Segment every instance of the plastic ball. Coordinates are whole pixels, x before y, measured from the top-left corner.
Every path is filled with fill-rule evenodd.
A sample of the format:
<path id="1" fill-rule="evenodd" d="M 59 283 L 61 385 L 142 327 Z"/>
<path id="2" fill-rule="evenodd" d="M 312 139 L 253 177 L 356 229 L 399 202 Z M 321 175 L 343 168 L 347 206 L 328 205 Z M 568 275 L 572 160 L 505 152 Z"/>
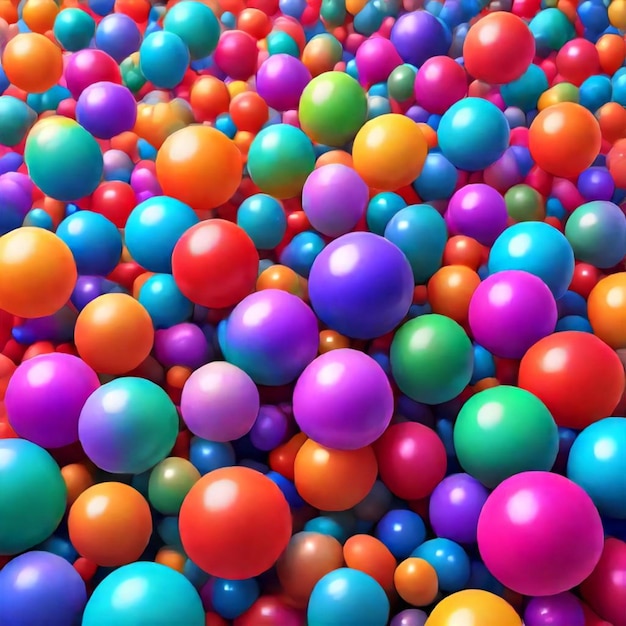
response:
<path id="1" fill-rule="evenodd" d="M 45 623 L 51 626 L 65 626 L 79 621 L 87 600 L 85 584 L 77 570 L 65 559 L 49 552 L 37 550 L 25 553 L 13 559 L 0 570 L 0 593 L 3 599 L 0 609 L 0 619 L 7 624 L 19 623 L 28 624 Z"/>
<path id="2" fill-rule="evenodd" d="M 559 426 L 573 428 L 580 430 L 612 414 L 624 393 L 624 369 L 617 354 L 598 337 L 586 332 L 566 331 L 543 338 L 530 348 L 520 361 L 518 385 L 531 392 L 545 404 Z"/>
<path id="3" fill-rule="evenodd" d="M 213 347 L 209 343 L 209 338 L 214 339 L 211 335 L 195 324 L 191 323 L 183 323 L 158 331 L 155 335 L 154 356 L 165 367 L 181 366 L 193 370 L 210 361 L 214 352 Z"/>
<path id="4" fill-rule="evenodd" d="M 442 315 L 430 314 L 421 316 L 407 322 L 397 331 L 392 343 L 390 352 L 391 368 L 394 380 L 402 392 L 415 401 L 427 404 L 440 404 L 451 400 L 461 393 L 471 379 L 473 368 L 473 354 L 471 342 L 463 328 L 456 322 Z"/>
<path id="5" fill-rule="evenodd" d="M 336 147 L 342 147 L 353 139 L 366 120 L 367 114 L 367 100 L 365 92 L 356 80 L 347 74 L 341 72 L 334 71 L 323 73 L 312 79 L 304 89 L 299 102 L 298 115 L 303 130 L 315 143 Z"/>
<path id="6" fill-rule="evenodd" d="M 103 173 L 103 156 L 96 139 L 86 130 L 75 121 L 65 117 L 53 116 L 41 120 L 32 128 L 26 141 L 24 159 L 31 179 L 44 193 L 54 199 L 68 202 L 78 200 L 91 194 L 97 188 Z"/>
<path id="7" fill-rule="evenodd" d="M 194 303 L 211 308 L 224 308 L 237 304 L 254 289 L 258 271 L 258 254 L 252 241 L 241 227 L 225 220 L 215 219 L 196 224 L 184 232 L 174 247 L 172 255 L 172 273 L 181 292 Z"/>
<path id="8" fill-rule="evenodd" d="M 600 151 L 601 134 L 598 122 L 591 112 L 580 105 L 572 102 L 561 102 L 543 110 L 534 118 L 529 131 L 529 149 L 536 164 L 550 174 L 566 178 L 576 177 L 593 164 Z"/>
<path id="9" fill-rule="evenodd" d="M 286 124 L 274 124 L 263 129 L 253 140 L 249 150 L 247 166 L 250 177 L 260 190 L 278 199 L 286 199 L 299 195 L 308 177 L 315 167 L 315 155 L 311 141 L 299 128 Z"/>
<path id="10" fill-rule="evenodd" d="M 205 626 L 205 614 L 200 597 L 190 581 L 182 574 L 167 566 L 152 562 L 138 561 L 121 567 L 108 574 L 95 589 L 86 606 L 82 622 L 84 626 L 98 626 L 104 619 L 108 623 L 115 623 L 121 626 L 132 626 L 142 622 L 155 623 L 162 621 L 174 622 L 178 621 L 190 626 Z M 122 594 L 124 600 L 121 604 L 118 599 Z"/>
<path id="11" fill-rule="evenodd" d="M 437 573 L 434 567 L 423 559 L 415 558 L 408 558 L 400 563 L 397 567 L 394 573 L 394 586 L 399 595 L 404 601 L 413 606 L 426 606 L 431 604 L 436 598 L 439 589 Z"/>
<path id="12" fill-rule="evenodd" d="M 509 83 L 520 78 L 527 70 L 535 56 L 535 40 L 526 23 L 519 16 L 503 11 L 497 11 L 483 17 L 470 27 L 463 45 L 463 60 L 468 73 L 476 79 L 489 84 L 498 84 Z"/>
<path id="13" fill-rule="evenodd" d="M 460 620 L 470 620 L 474 626 L 488 626 L 492 624 L 500 626 L 522 626 L 522 620 L 512 606 L 502 598 L 487 591 L 475 589 L 467 589 L 450 595 L 437 604 L 426 622 L 426 626 L 457 626 Z"/>
<path id="14" fill-rule="evenodd" d="M 146 471 L 164 459 L 172 449 L 178 433 L 178 416 L 175 406 L 162 388 L 147 379 L 123 377 L 104 384 L 88 398 L 81 412 L 78 426 L 80 442 L 88 458 L 98 467 L 108 472 L 118 474 L 129 473 L 138 474 Z"/>
<path id="15" fill-rule="evenodd" d="M 556 424 L 548 409 L 542 401 L 526 390 L 506 385 L 501 385 L 478 392 L 463 405 L 454 426 L 454 446 L 459 462 L 465 471 L 489 488 L 493 488 L 509 477 L 524 471 L 548 471 L 553 467 L 559 448 L 559 437 Z"/>
<path id="16" fill-rule="evenodd" d="M 585 626 L 585 615 L 580 601 L 571 593 L 566 592 L 561 594 L 537 598 L 532 598 L 528 603 L 524 611 L 524 624 L 527 626 L 547 626 L 557 623 L 562 623 L 574 626 Z"/>
<path id="17" fill-rule="evenodd" d="M 255 247 L 260 250 L 271 250 L 280 244 L 287 229 L 287 218 L 282 204 L 271 196 L 264 194 L 255 194 L 245 199 L 239 206 L 237 212 L 237 223 L 248 235 L 254 243 Z"/>
<path id="18" fill-rule="evenodd" d="M 106 15 L 103 18 L 98 24 L 95 36 L 95 43 L 97 48 L 101 50 L 114 59 L 116 63 L 120 64 L 131 55 L 139 50 L 142 40 L 142 35 L 137 22 L 130 16 L 123 13 L 114 12 Z"/>
<path id="19" fill-rule="evenodd" d="M 445 24 L 427 11 L 418 10 L 406 13 L 398 18 L 392 27 L 390 39 L 403 61 L 419 69 L 429 58 L 447 54 L 452 40 L 451 33 Z"/>
<path id="20" fill-rule="evenodd" d="M 0 115 L 2 115 L 3 122 L 0 126 L 0 141 L 3 146 L 17 146 L 25 137 L 37 118 L 36 113 L 24 102 L 11 96 L 0 96 Z"/>
<path id="21" fill-rule="evenodd" d="M 137 299 L 149 314 L 155 329 L 169 328 L 185 321 L 192 317 L 194 307 L 192 302 L 181 293 L 172 275 L 168 274 L 154 274 L 147 279 L 141 288 Z"/>
<path id="22" fill-rule="evenodd" d="M 574 253 L 568 240 L 560 231 L 546 223 L 530 221 L 513 225 L 506 229 L 497 239 L 490 250 L 488 265 L 490 273 L 512 270 L 525 271 L 539 277 L 550 289 L 557 300 L 565 294 L 573 278 L 574 272 Z"/>
<path id="23" fill-rule="evenodd" d="M 400 195 L 393 192 L 381 192 L 370 198 L 366 211 L 366 217 L 368 228 L 371 232 L 380 235 L 384 235 L 385 229 L 392 217 L 402 209 L 406 207 L 407 203 Z M 428 156 L 426 162 L 428 164 Z"/>
<path id="24" fill-rule="evenodd" d="M 218 578 L 210 581 L 205 587 L 208 591 L 203 590 L 202 594 L 208 593 L 211 608 L 219 615 L 227 619 L 235 619 L 244 613 L 252 606 L 259 596 L 260 589 L 256 579 L 235 580 L 237 581 Z"/>
<path id="25" fill-rule="evenodd" d="M 74 52 L 88 47 L 95 34 L 96 26 L 94 18 L 85 11 L 77 8 L 65 8 L 57 14 L 53 27 L 53 31 L 55 38 L 66 51 Z"/>
<path id="26" fill-rule="evenodd" d="M 298 379 L 293 396 L 293 412 L 300 429 L 309 437 L 324 446 L 340 450 L 358 449 L 371 444 L 381 436 L 391 421 L 393 410 L 393 393 L 385 372 L 371 357 L 353 349 L 338 349 L 319 356 L 307 366 Z"/>
<path id="27" fill-rule="evenodd" d="M 588 314 L 594 333 L 602 340 L 616 350 L 626 347 L 626 334 L 623 330 L 624 326 L 622 320 L 626 319 L 626 273 L 621 272 L 604 277 L 591 289 L 588 300 Z"/>
<path id="28" fill-rule="evenodd" d="M 53 353 L 40 355 L 23 362 L 15 371 L 9 380 L 4 401 L 10 424 L 18 435 L 45 448 L 57 448 L 75 443 L 78 439 L 78 420 L 83 406 L 87 399 L 100 385 L 98 378 L 94 371 L 80 359 L 72 355 L 60 353 Z"/>
<path id="29" fill-rule="evenodd" d="M 224 74 L 237 81 L 248 81 L 257 71 L 259 53 L 257 42 L 252 36 L 242 30 L 230 30 L 221 34 L 216 48 L 213 54 L 213 58 L 216 65 Z"/>
<path id="30" fill-rule="evenodd" d="M 278 111 L 297 110 L 301 96 L 311 79 L 311 73 L 305 64 L 299 59 L 287 54 L 275 54 L 268 57 L 259 67 L 256 77 L 256 84 L 257 92 L 270 107 Z"/>
<path id="31" fill-rule="evenodd" d="M 235 144 L 221 132 L 208 126 L 192 125 L 181 129 L 169 135 L 160 148 L 156 158 L 156 174 L 164 195 L 173 197 L 187 204 L 196 210 L 206 210 L 213 209 L 230 200 L 235 193 L 241 181 L 243 168 L 241 153 Z M 207 160 L 206 154 L 215 154 L 216 158 Z"/>
<path id="32" fill-rule="evenodd" d="M 307 623 L 311 626 L 339 626 L 353 621 L 370 626 L 386 626 L 389 616 L 389 601 L 383 589 L 376 580 L 367 574 L 358 570 L 347 568 L 340 568 L 327 574 L 318 581 L 311 594 L 307 611 Z"/>
<path id="33" fill-rule="evenodd" d="M 76 104 L 76 119 L 85 129 L 97 138 L 109 139 L 118 135 L 123 132 L 132 130 L 135 124 L 137 113 L 137 106 L 133 95 L 127 87 L 113 83 L 99 82 L 88 86 L 81 94 Z"/>
<path id="34" fill-rule="evenodd" d="M 57 226 L 56 234 L 70 249 L 74 258 L 78 273 L 82 275 L 97 275 L 106 276 L 118 265 L 122 252 L 122 238 L 116 226 L 104 216 L 90 211 L 80 211 L 66 218 Z"/>
<path id="35" fill-rule="evenodd" d="M 414 90 L 416 102 L 432 114 L 443 115 L 448 108 L 466 96 L 468 88 L 468 77 L 463 67 L 452 58 L 445 56 L 436 56 L 427 60 L 420 68 L 415 76 Z"/>
<path id="36" fill-rule="evenodd" d="M 0 555 L 14 555 L 31 549 L 51 536 L 60 523 L 65 511 L 67 491 L 60 469 L 48 452 L 35 444 L 24 439 L 0 439 L 0 456 L 3 461 L 0 467 L 0 476 L 3 487 L 0 497 Z M 37 510 L 37 515 L 33 515 L 33 510 Z"/>
<path id="37" fill-rule="evenodd" d="M 398 114 L 391 113 L 375 117 L 364 124 L 357 133 L 353 143 L 352 152 L 355 170 L 369 187 L 382 191 L 394 191 L 411 183 L 420 175 L 428 150 L 426 140 L 419 126 L 409 118 Z"/>
<path id="38" fill-rule="evenodd" d="M 229 363 L 216 361 L 206 364 L 194 372 L 187 380 L 183 388 L 180 407 L 182 417 L 186 425 L 194 435 L 213 441 L 222 442 L 237 440 L 247 434 L 253 426 L 260 407 L 259 394 L 253 381 L 244 371 Z"/>
<path id="39" fill-rule="evenodd" d="M 473 294 L 469 309 L 469 324 L 475 340 L 493 354 L 505 358 L 521 358 L 528 349 L 539 340 L 554 332 L 558 316 L 555 299 L 547 285 L 538 277 L 525 271 L 509 270 L 492 274 L 481 283 Z"/>
<path id="40" fill-rule="evenodd" d="M 369 200 L 369 191 L 367 186 L 356 171 L 342 164 L 328 164 L 314 170 L 309 176 L 303 187 L 302 196 L 302 207 L 312 227 L 322 234 L 331 237 L 337 237 L 352 231 L 363 215 Z"/>
<path id="41" fill-rule="evenodd" d="M 590 575 L 600 559 L 604 542 L 604 536 L 601 518 L 590 497 L 577 485 L 561 475 L 547 472 L 524 472 L 507 479 L 491 493 L 481 512 L 478 528 L 478 546 L 485 565 L 498 580 L 517 593 L 533 596 L 555 595 L 577 586 Z"/>
<path id="42" fill-rule="evenodd" d="M 92 84 L 103 81 L 117 83 L 121 83 L 121 76 L 119 67 L 113 58 L 101 50 L 87 48 L 78 51 L 71 55 L 67 61 L 64 74 L 67 87 L 73 98 L 77 99 L 85 88 Z"/>
<path id="43" fill-rule="evenodd" d="M 397 559 L 402 560 L 407 558 L 426 538 L 426 527 L 421 517 L 413 511 L 404 509 L 392 509 L 385 513 L 376 526 L 375 535 L 390 551 Z"/>
<path id="44" fill-rule="evenodd" d="M 412 183 L 413 187 L 421 199 L 426 202 L 434 200 L 448 199 L 455 192 L 459 174 L 456 168 L 440 152 L 430 152 L 427 156 L 420 174 L 416 180 Z"/>
<path id="45" fill-rule="evenodd" d="M 186 0 L 168 8 L 163 23 L 164 30 L 178 35 L 187 47 L 192 60 L 202 59 L 210 55 L 217 47 L 220 34 L 220 26 L 218 20 L 210 6 L 200 2 Z"/>
<path id="46" fill-rule="evenodd" d="M 139 50 L 140 68 L 143 76 L 157 87 L 165 89 L 174 89 L 182 80 L 190 62 L 190 55 L 189 50 L 181 37 L 171 31 L 165 30 L 151 33 L 145 37 Z"/>
<path id="47" fill-rule="evenodd" d="M 250 578 L 259 575 L 274 565 L 290 540 L 292 528 L 289 506 L 278 486 L 268 478 L 254 470 L 243 467 L 231 467 L 216 470 L 202 477 L 191 489 L 185 498 L 180 511 L 179 524 L 181 538 L 186 554 L 202 569 L 212 575 L 235 580 Z M 254 519 L 254 524 L 241 522 L 247 519 Z"/>
<path id="48" fill-rule="evenodd" d="M 79 554 L 100 566 L 117 567 L 139 560 L 149 542 L 152 531 L 152 518 L 149 504 L 137 490 L 121 482 L 104 482 L 89 487 L 79 495 L 69 510 L 68 523 L 69 538 Z"/>
<path id="49" fill-rule="evenodd" d="M 312 306 L 321 321 L 334 330 L 346 336 L 362 339 L 374 338 L 389 332 L 399 324 L 407 313 L 412 301 L 413 291 L 413 278 L 410 265 L 400 249 L 385 239 L 371 233 L 355 232 L 340 237 L 329 244 L 315 259 L 309 277 L 309 295 Z"/>
<path id="50" fill-rule="evenodd" d="M 510 129 L 504 113 L 495 105 L 487 100 L 468 96 L 454 104 L 443 114 L 437 130 L 439 146 L 443 155 L 456 167 L 463 170 L 472 171 L 482 170 L 496 162 L 509 146 Z M 481 146 L 481 150 L 476 150 L 476 146 Z"/>
<path id="51" fill-rule="evenodd" d="M 174 198 L 166 196 L 154 196 L 140 203 L 132 210 L 126 222 L 124 234 L 125 244 L 134 260 L 148 271 L 155 272 L 170 273 L 172 269 L 171 257 L 175 246 L 182 235 L 199 221 L 193 210 L 187 205 Z"/>
<path id="52" fill-rule="evenodd" d="M 439 587 L 443 592 L 454 592 L 464 588 L 469 581 L 470 575 L 470 560 L 463 548 L 458 544 L 446 538 L 436 538 L 424 542 L 412 553 L 412 557 L 425 560 L 434 568 L 437 575 Z"/>
<path id="53" fill-rule="evenodd" d="M 156 465 L 150 472 L 148 488 L 148 497 L 150 504 L 155 510 L 164 515 L 177 515 L 184 499 L 190 489 L 200 478 L 200 473 L 189 460 L 178 457 L 168 457 Z"/>

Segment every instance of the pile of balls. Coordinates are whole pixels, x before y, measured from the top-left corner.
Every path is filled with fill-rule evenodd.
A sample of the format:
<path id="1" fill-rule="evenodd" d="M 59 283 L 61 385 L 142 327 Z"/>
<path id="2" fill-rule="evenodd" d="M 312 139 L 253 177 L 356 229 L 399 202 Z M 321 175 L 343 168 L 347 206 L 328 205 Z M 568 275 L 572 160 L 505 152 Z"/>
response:
<path id="1" fill-rule="evenodd" d="M 14 626 L 626 626 L 626 0 L 20 0 L 0 0 L 0 625 Z"/>

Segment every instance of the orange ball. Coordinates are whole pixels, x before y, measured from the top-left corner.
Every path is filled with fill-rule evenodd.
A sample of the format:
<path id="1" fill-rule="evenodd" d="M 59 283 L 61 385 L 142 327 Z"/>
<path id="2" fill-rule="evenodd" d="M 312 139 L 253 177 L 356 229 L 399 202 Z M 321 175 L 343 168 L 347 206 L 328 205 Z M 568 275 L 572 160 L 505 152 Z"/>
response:
<path id="1" fill-rule="evenodd" d="M 30 30 L 37 33 L 44 34 L 53 28 L 57 14 L 59 13 L 59 7 L 54 0 L 28 0 L 24 5 L 22 11 L 22 18 L 24 22 Z"/>
<path id="2" fill-rule="evenodd" d="M 353 160 L 351 154 L 342 150 L 331 150 L 320 155 L 317 159 L 315 166 L 316 169 L 325 165 L 332 164 L 341 164 L 351 168 L 353 167 Z"/>
<path id="3" fill-rule="evenodd" d="M 258 40 L 264 39 L 271 31 L 272 26 L 270 17 L 262 11 L 256 8 L 247 8 L 240 13 L 237 19 L 237 29 L 247 33 Z"/>
<path id="4" fill-rule="evenodd" d="M 346 337 L 332 330 L 324 330 L 320 332 L 319 353 L 323 354 L 332 350 L 350 348 L 350 340 Z"/>
<path id="5" fill-rule="evenodd" d="M 350 537 L 343 546 L 343 554 L 347 567 L 361 571 L 369 575 L 377 581 L 386 592 L 392 592 L 394 585 L 394 573 L 397 564 L 395 558 L 386 546 L 380 540 L 370 535 L 358 534 Z"/>
<path id="6" fill-rule="evenodd" d="M 572 178 L 577 176 L 593 164 L 601 149 L 602 136 L 599 123 L 590 111 L 578 104 L 570 102 L 560 102 L 541 111 L 533 121 L 529 130 L 529 149 L 536 164 L 542 169 L 552 175 L 567 178 Z"/>
<path id="7" fill-rule="evenodd" d="M 197 210 L 207 210 L 215 208 L 231 199 L 241 183 L 243 170 L 243 161 L 239 150 L 232 140 L 219 131 L 208 126 L 192 125 L 177 131 L 167 138 L 157 153 L 156 168 L 157 177 L 164 194 L 178 199 Z"/>
<path id="8" fill-rule="evenodd" d="M 154 330 L 150 316 L 142 305 L 128 294 L 112 293 L 97 297 L 84 307 L 77 318 L 74 335 L 76 347 L 80 357 L 96 371 L 103 374 L 124 374 L 138 367 L 150 354 L 154 340 Z"/>
<path id="9" fill-rule="evenodd" d="M 258 277 L 256 287 L 257 291 L 267 289 L 277 289 L 289 292 L 294 295 L 299 296 L 301 291 L 300 288 L 300 279 L 297 273 L 287 266 L 277 264 L 271 266 L 263 271 Z"/>
<path id="10" fill-rule="evenodd" d="M 486 259 L 486 255 L 487 249 L 474 239 L 470 237 L 462 235 L 457 235 L 452 237 L 448 240 L 444 249 L 443 261 L 443 265 L 462 265 L 476 271 L 483 263 Z"/>
<path id="11" fill-rule="evenodd" d="M 355 169 L 370 187 L 382 191 L 394 191 L 411 183 L 420 175 L 427 153 L 427 141 L 418 125 L 408 117 L 397 114 L 386 114 L 374 118 L 365 123 L 358 132 L 354 140 L 352 154 Z"/>
<path id="12" fill-rule="evenodd" d="M 229 110 L 231 118 L 236 127 L 240 131 L 246 131 L 252 133 L 257 133 L 269 119 L 269 109 L 267 103 L 255 91 L 248 91 L 237 95 L 230 102 Z"/>
<path id="13" fill-rule="evenodd" d="M 221 114 L 228 112 L 230 101 L 230 94 L 225 83 L 213 76 L 207 75 L 202 75 L 193 84 L 190 91 L 189 101 L 194 112 L 197 121 L 201 122 L 206 121 L 213 121 Z"/>
<path id="14" fill-rule="evenodd" d="M 61 49 L 45 36 L 36 32 L 18 34 L 7 43 L 2 56 L 2 67 L 9 81 L 18 88 L 30 93 L 43 93 L 56 85 L 63 74 L 63 59 Z"/>
<path id="15" fill-rule="evenodd" d="M 355 450 L 343 451 L 326 448 L 309 439 L 299 449 L 294 462 L 294 480 L 296 488 L 303 499 L 315 508 L 325 511 L 342 511 L 350 509 L 361 501 L 371 490 L 376 480 L 378 468 L 375 454 L 370 446 Z"/>
<path id="16" fill-rule="evenodd" d="M 16 24 L 19 19 L 18 7 L 9 0 L 0 0 L 0 18 L 7 22 L 7 24 L 12 25 Z"/>
<path id="17" fill-rule="evenodd" d="M 612 144 L 626 137 L 626 109 L 620 104 L 616 102 L 610 102 L 603 105 L 595 114 L 600 127 L 603 139 Z"/>
<path id="18" fill-rule="evenodd" d="M 616 187 L 625 188 L 626 186 L 626 139 L 622 139 L 615 142 L 615 143 L 606 156 L 607 167 L 615 183 Z"/>
<path id="19" fill-rule="evenodd" d="M 601 67 L 604 73 L 611 76 L 621 67 L 626 57 L 626 42 L 622 36 L 615 34 L 606 34 L 599 38 L 595 45 L 598 52 Z"/>
<path id="20" fill-rule="evenodd" d="M 181 551 L 168 547 L 162 547 L 155 556 L 155 562 L 169 567 L 181 573 L 183 572 L 186 561 L 187 560 L 185 556 Z"/>
<path id="21" fill-rule="evenodd" d="M 449 265 L 441 268 L 432 276 L 428 283 L 428 295 L 433 313 L 444 315 L 463 325 L 467 322 L 470 302 L 474 292 L 480 284 L 481 280 L 477 272 L 465 265 Z"/>
<path id="22" fill-rule="evenodd" d="M 311 592 L 318 581 L 327 574 L 345 565 L 341 543 L 331 536 L 315 532 L 300 532 L 293 535 L 285 551 L 277 562 L 276 571 L 283 590 L 292 605 L 298 608 L 306 608 Z"/>
<path id="23" fill-rule="evenodd" d="M 430 563 L 423 559 L 411 557 L 401 562 L 396 569 L 394 573 L 394 584 L 399 596 L 407 603 L 417 607 L 426 606 L 434 602 L 437 596 L 439 588 L 438 579 L 436 571 Z"/>
<path id="24" fill-rule="evenodd" d="M 149 505 L 143 496 L 135 489 L 125 484 L 117 482 L 107 482 L 94 485 L 82 493 L 71 506 L 68 518 L 69 537 L 76 550 L 84 557 L 104 567 L 116 567 L 136 561 L 141 556 L 149 542 L 152 532 L 152 519 Z"/>
<path id="25" fill-rule="evenodd" d="M 32 227 L 23 227 L 9 232 L 0 238 L 0 308 L 14 315 L 24 318 L 34 318 L 52 315 L 61 309 L 69 300 L 77 279 L 77 271 L 73 256 L 68 246 L 54 234 L 44 229 Z"/>
<path id="26" fill-rule="evenodd" d="M 88 468 L 84 465 L 80 463 L 73 463 L 64 466 L 61 470 L 61 474 L 65 482 L 67 490 L 67 502 L 70 507 L 80 495 L 94 484 L 94 480 Z"/>
<path id="27" fill-rule="evenodd" d="M 602 340 L 614 349 L 626 348 L 626 272 L 620 272 L 605 277 L 599 281 L 589 294 L 588 301 L 588 318 L 595 334 Z"/>

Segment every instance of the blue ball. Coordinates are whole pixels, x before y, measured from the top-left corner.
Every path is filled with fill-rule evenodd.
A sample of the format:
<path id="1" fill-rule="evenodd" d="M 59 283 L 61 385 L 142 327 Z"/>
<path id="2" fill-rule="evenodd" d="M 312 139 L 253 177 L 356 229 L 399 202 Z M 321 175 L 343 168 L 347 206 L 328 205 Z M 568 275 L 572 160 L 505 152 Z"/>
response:
<path id="1" fill-rule="evenodd" d="M 438 141 L 442 154 L 457 168 L 468 171 L 477 171 L 482 170 L 496 162 L 508 148 L 510 135 L 510 128 L 504 113 L 494 104 L 485 99 L 469 97 L 461 100 L 453 105 L 443 115 L 438 128 Z"/>
<path id="2" fill-rule="evenodd" d="M 472 377 L 469 384 L 476 384 L 477 382 L 486 378 L 491 378 L 496 376 L 496 369 L 494 356 L 483 347 L 477 344 L 473 344 L 474 367 Z"/>
<path id="3" fill-rule="evenodd" d="M 82 626 L 101 626 L 105 623 L 120 626 L 136 626 L 140 624 L 185 624 L 185 626 L 205 626 L 205 614 L 199 594 L 190 582 L 182 574 L 171 568 L 154 562 L 140 561 L 123 566 L 113 571 L 97 586 L 87 604 L 82 621 Z"/>
<path id="4" fill-rule="evenodd" d="M 426 527 L 421 517 L 412 511 L 404 509 L 394 509 L 389 511 L 381 518 L 376 527 L 375 535 L 389 550 L 397 560 L 403 560 L 409 557 L 414 550 L 426 540 Z"/>
<path id="5" fill-rule="evenodd" d="M 154 274 L 141 287 L 138 300 L 144 307 L 151 317 L 155 329 L 164 329 L 186 321 L 193 315 L 194 305 L 181 292 L 171 274 Z"/>
<path id="6" fill-rule="evenodd" d="M 115 4 L 115 0 L 89 0 L 88 3 L 89 8 L 96 14 L 100 16 L 105 16 L 112 12 Z"/>
<path id="7" fill-rule="evenodd" d="M 246 198 L 239 206 L 237 214 L 237 223 L 248 235 L 252 240 L 256 248 L 260 250 L 270 250 L 276 247 L 282 240 L 287 229 L 287 218 L 282 205 L 279 201 L 268 195 L 259 193 Z"/>
<path id="8" fill-rule="evenodd" d="M 176 199 L 166 196 L 156 196 L 146 200 L 135 207 L 131 213 L 125 225 L 125 243 L 133 259 L 141 266 L 150 272 L 171 273 L 171 257 L 175 246 L 182 234 L 191 227 L 198 223 L 199 219 L 192 208 Z"/>
<path id="9" fill-rule="evenodd" d="M 626 449 L 626 420 L 622 417 L 609 417 L 592 424 L 583 430 L 575 440 L 570 450 L 567 468 L 567 477 L 579 485 L 587 492 L 602 515 L 613 518 L 626 519 Z"/>
<path id="10" fill-rule="evenodd" d="M 306 522 L 303 530 L 306 532 L 315 532 L 331 536 L 343 543 L 351 536 L 353 528 L 356 522 L 348 513 L 345 512 L 341 513 L 332 513 L 322 516 L 316 517 Z"/>
<path id="11" fill-rule="evenodd" d="M 564 235 L 554 227 L 544 222 L 522 222 L 509 227 L 496 239 L 489 254 L 488 267 L 491 274 L 511 270 L 525 271 L 539 277 L 550 289 L 556 298 L 562 297 L 567 290 L 573 277 L 575 262 L 572 247 Z"/>
<path id="12" fill-rule="evenodd" d="M 192 60 L 203 59 L 213 53 L 218 43 L 220 34 L 220 25 L 218 20 L 209 5 L 195 1 L 185 0 L 174 5 L 168 9 L 163 24 L 164 30 L 177 35 L 186 44 Z"/>
<path id="13" fill-rule="evenodd" d="M 569 316 L 564 316 L 558 320 L 555 328 L 555 332 L 573 331 L 586 332 L 593 334 L 593 329 L 587 318 L 576 315 L 571 315 Z"/>
<path id="14" fill-rule="evenodd" d="M 173 89 L 181 82 L 190 63 L 190 54 L 186 44 L 180 36 L 172 32 L 166 31 L 158 31 L 150 34 L 143 41 L 139 49 L 140 69 L 144 77 L 156 87 L 164 89 Z"/>
<path id="15" fill-rule="evenodd" d="M 575 315 L 587 317 L 587 303 L 584 297 L 573 291 L 568 291 L 557 300 L 558 313 L 559 317 Z"/>
<path id="16" fill-rule="evenodd" d="M 543 92 L 549 88 L 549 83 L 545 73 L 538 65 L 531 64 L 523 75 L 518 79 L 506 84 L 502 85 L 500 91 L 505 104 L 509 107 L 516 107 L 527 113 L 532 110 L 537 108 L 538 101 Z"/>
<path id="17" fill-rule="evenodd" d="M 15 146 L 21 142 L 37 119 L 37 115 L 28 104 L 17 98 L 10 96 L 0 96 L 0 145 L 10 147 Z"/>
<path id="18" fill-rule="evenodd" d="M 88 47 L 95 34 L 96 28 L 95 20 L 86 12 L 77 8 L 66 8 L 58 13 L 53 26 L 53 32 L 55 37 L 64 49 L 71 52 L 74 52 Z"/>
<path id="19" fill-rule="evenodd" d="M 210 586 L 211 591 L 210 595 L 211 603 L 213 610 L 225 619 L 232 620 L 236 618 L 249 609 L 259 596 L 260 592 L 259 586 L 256 579 L 230 580 L 216 578 L 211 581 Z"/>
<path id="20" fill-rule="evenodd" d="M 385 230 L 384 236 L 401 250 L 409 261 L 413 274 L 415 284 L 425 284 L 441 266 L 448 235 L 445 221 L 442 215 L 432 206 L 425 204 L 407 206 L 395 214 L 389 222 Z"/>
<path id="21" fill-rule="evenodd" d="M 454 192 L 457 184 L 458 176 L 458 171 L 454 165 L 442 154 L 438 152 L 430 152 L 427 156 L 420 175 L 413 183 L 413 187 L 416 192 L 424 202 L 439 200 L 449 199 Z"/>
<path id="22" fill-rule="evenodd" d="M 324 239 L 317 233 L 313 231 L 305 231 L 296 235 L 282 251 L 280 255 L 280 263 L 290 268 L 302 277 L 308 278 L 312 266 L 315 260 L 325 247 Z"/>
<path id="23" fill-rule="evenodd" d="M 54 226 L 52 218 L 45 210 L 38 208 L 30 210 L 24 218 L 23 226 L 32 226 L 46 229 L 47 230 L 53 230 Z"/>
<path id="24" fill-rule="evenodd" d="M 304 506 L 305 502 L 299 494 L 294 483 L 277 472 L 271 471 L 265 475 L 278 486 L 291 508 L 298 508 Z"/>
<path id="25" fill-rule="evenodd" d="M 214 442 L 203 439 L 194 436 L 191 441 L 189 459 L 192 464 L 199 471 L 202 476 L 216 469 L 233 466 L 236 460 L 234 449 L 230 443 L 224 443 Z"/>
<path id="26" fill-rule="evenodd" d="M 74 257 L 79 275 L 107 276 L 117 265 L 122 253 L 122 237 L 117 227 L 109 220 L 101 214 L 89 211 L 78 211 L 64 219 L 59 225 L 56 232 L 57 236 L 69 247 Z"/>
<path id="27" fill-rule="evenodd" d="M 412 553 L 413 557 L 422 558 L 431 564 L 436 571 L 439 582 L 439 586 L 442 591 L 451 593 L 464 589 L 470 577 L 471 570 L 469 557 L 461 546 L 455 542 L 444 538 L 436 538 L 423 543 Z"/>
<path id="28" fill-rule="evenodd" d="M 227 112 L 218 116 L 215 121 L 215 128 L 224 134 L 231 139 L 233 139 L 237 133 L 237 128 L 233 121 L 231 117 Z"/>
<path id="29" fill-rule="evenodd" d="M 408 205 L 401 196 L 393 192 L 381 192 L 372 197 L 369 202 L 366 211 L 366 219 L 369 230 L 374 233 L 382 236 L 388 223 L 396 213 Z"/>
<path id="30" fill-rule="evenodd" d="M 600 75 L 595 75 L 586 79 L 579 87 L 579 103 L 593 113 L 605 104 L 611 101 L 613 88 L 611 80 L 608 76 Z"/>
<path id="31" fill-rule="evenodd" d="M 139 50 L 142 39 L 142 34 L 134 20 L 129 16 L 122 13 L 109 13 L 99 23 L 96 29 L 95 40 L 96 47 L 102 50 L 114 59 L 117 63 L 121 63 L 128 57 Z"/>
<path id="32" fill-rule="evenodd" d="M 388 621 L 390 608 L 389 601 L 385 592 L 378 582 L 367 574 L 358 570 L 347 568 L 340 568 L 325 575 L 317 582 L 310 596 L 307 613 L 307 620 L 308 626 L 345 626 L 352 624 L 363 626 L 386 626 Z"/>

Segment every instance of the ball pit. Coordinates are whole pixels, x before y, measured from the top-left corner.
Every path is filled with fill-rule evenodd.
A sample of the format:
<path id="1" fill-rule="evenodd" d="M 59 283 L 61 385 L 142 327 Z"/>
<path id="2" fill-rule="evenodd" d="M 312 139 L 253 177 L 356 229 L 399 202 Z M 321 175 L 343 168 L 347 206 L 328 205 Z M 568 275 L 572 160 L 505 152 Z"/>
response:
<path id="1" fill-rule="evenodd" d="M 611 0 L 0 0 L 0 625 L 6 626 L 626 626 L 626 1 Z"/>

